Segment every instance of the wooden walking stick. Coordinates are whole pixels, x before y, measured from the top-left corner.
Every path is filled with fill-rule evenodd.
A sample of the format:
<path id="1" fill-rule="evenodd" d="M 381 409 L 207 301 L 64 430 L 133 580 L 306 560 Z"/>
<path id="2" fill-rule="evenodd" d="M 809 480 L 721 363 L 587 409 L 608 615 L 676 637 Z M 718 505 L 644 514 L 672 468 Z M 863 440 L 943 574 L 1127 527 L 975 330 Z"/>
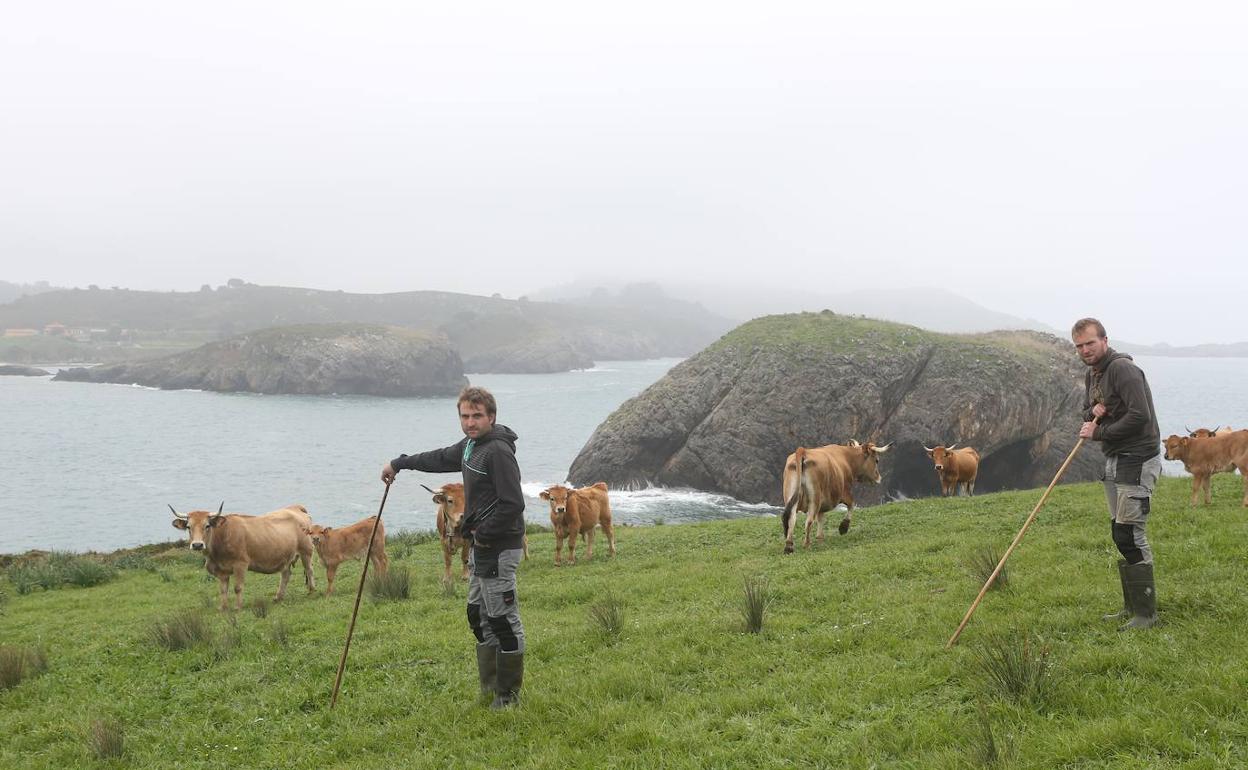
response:
<path id="1" fill-rule="evenodd" d="M 382 514 L 391 482 L 387 482 L 370 536 L 356 597 L 344 648 L 337 671 L 331 700 L 330 709 L 334 709 L 338 695 L 352 638 L 353 632 L 368 571 L 373 543 Z"/>
<path id="2" fill-rule="evenodd" d="M 988 579 L 983 586 L 958 627 L 944 648 L 949 649 L 954 645 L 988 590 L 1002 569 L 1004 564 L 1021 540 L 1040 509 L 1046 501 L 1050 493 L 1058 482 L 1086 440 L 1081 437 L 1076 444 L 1058 471 L 1039 501 Z"/>

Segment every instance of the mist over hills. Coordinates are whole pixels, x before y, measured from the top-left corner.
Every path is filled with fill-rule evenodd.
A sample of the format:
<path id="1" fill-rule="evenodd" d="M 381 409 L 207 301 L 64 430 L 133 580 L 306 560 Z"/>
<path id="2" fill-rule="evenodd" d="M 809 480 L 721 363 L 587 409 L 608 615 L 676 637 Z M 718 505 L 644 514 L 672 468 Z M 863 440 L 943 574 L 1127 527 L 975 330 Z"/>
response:
<path id="1" fill-rule="evenodd" d="M 735 325 L 694 304 L 675 300 L 653 291 L 636 292 L 623 302 L 556 303 L 431 291 L 418 291 L 388 294 L 359 294 L 288 287 L 258 286 L 233 278 L 227 285 L 193 292 L 158 292 L 117 289 L 57 290 L 25 296 L 0 306 L 0 328 L 43 328 L 51 323 L 77 328 L 122 329 L 201 342 L 270 327 L 343 322 L 380 324 L 439 332 L 447 337 L 463 359 L 466 372 L 520 372 L 561 371 L 591 366 L 595 360 L 685 357 L 698 351 Z"/>

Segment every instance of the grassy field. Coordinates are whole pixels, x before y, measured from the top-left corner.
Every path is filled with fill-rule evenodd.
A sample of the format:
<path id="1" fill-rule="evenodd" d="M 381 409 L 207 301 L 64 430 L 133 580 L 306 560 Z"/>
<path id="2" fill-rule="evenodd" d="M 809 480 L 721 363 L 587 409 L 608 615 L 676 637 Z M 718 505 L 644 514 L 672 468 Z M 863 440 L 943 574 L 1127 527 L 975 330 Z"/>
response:
<path id="1" fill-rule="evenodd" d="M 985 545 L 1003 551 L 1040 495 L 1035 491 L 898 503 L 860 510 L 849 534 L 785 558 L 775 517 L 619 530 L 619 556 L 555 568 L 551 534 L 531 535 L 532 558 L 521 567 L 521 599 L 529 646 L 523 705 L 498 714 L 478 705 L 471 639 L 464 620 L 465 586 L 444 592 L 435 542 L 392 541 L 392 565 L 413 570 L 410 600 L 363 602 L 338 709 L 327 705 L 359 575 L 359 564 L 340 570 L 339 595 L 308 597 L 293 581 L 288 601 L 251 610 L 254 600 L 275 590 L 277 577 L 250 575 L 243 612 L 215 612 L 215 584 L 185 552 L 130 559 L 106 584 L 16 593 L 12 581 L 0 581 L 0 644 L 40 649 L 48 670 L 0 693 L 0 767 L 270 768 L 513 767 L 562 768 L 852 767 L 952 768 L 973 767 L 1248 767 L 1248 665 L 1244 651 L 1247 510 L 1243 509 L 1239 476 L 1216 476 L 1214 506 L 1188 509 L 1186 479 L 1162 479 L 1151 523 L 1162 625 L 1148 632 L 1121 634 L 1098 617 L 1121 602 L 1101 488 L 1088 484 L 1058 488 L 1008 565 L 1008 586 L 989 593 L 955 649 L 942 649 L 983 582 L 967 565 Z M 172 652 L 152 639 L 157 624 L 187 610 L 206 621 L 210 639 Z M 760 633 L 746 633 L 742 617 L 744 584 L 762 579 L 771 598 Z M 1021 658 L 1011 689 L 992 680 L 988 660 Z M 593 617 L 609 595 L 617 600 L 623 623 L 614 635 Z M 101 734 L 125 742 L 120 757 L 99 759 Z"/>

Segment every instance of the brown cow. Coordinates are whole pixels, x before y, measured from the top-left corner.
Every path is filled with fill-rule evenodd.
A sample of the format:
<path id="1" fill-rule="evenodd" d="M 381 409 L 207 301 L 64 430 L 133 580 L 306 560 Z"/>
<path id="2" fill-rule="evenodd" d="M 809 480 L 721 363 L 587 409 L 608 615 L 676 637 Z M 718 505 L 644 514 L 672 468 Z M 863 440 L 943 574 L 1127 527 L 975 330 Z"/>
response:
<path id="1" fill-rule="evenodd" d="M 923 447 L 932 460 L 941 485 L 942 496 L 959 495 L 959 485 L 965 488 L 968 496 L 973 496 L 977 476 L 980 457 L 977 451 L 969 447 L 955 449 L 955 445 L 938 445 L 934 448 Z"/>
<path id="2" fill-rule="evenodd" d="M 561 485 L 553 485 L 539 494 L 542 499 L 549 501 L 551 512 L 551 520 L 556 536 L 556 567 L 561 565 L 564 538 L 569 540 L 569 557 L 571 564 L 576 562 L 575 551 L 578 534 L 587 538 L 587 558 L 591 559 L 596 525 L 601 527 L 608 540 L 610 555 L 614 556 L 616 552 L 614 532 L 607 487 L 605 483 L 599 482 L 587 487 L 574 489 Z"/>
<path id="3" fill-rule="evenodd" d="M 1228 467 L 1237 468 L 1244 477 L 1244 494 L 1243 505 L 1248 508 L 1248 429 L 1201 438 L 1183 437 L 1172 435 L 1165 440 L 1165 459 L 1183 461 L 1186 470 L 1193 476 L 1190 505 L 1195 506 L 1203 487 L 1206 505 L 1211 502 L 1211 477 L 1213 473 L 1227 472 Z"/>
<path id="4" fill-rule="evenodd" d="M 849 445 L 829 445 L 813 448 L 800 447 L 787 458 L 783 474 L 782 493 L 786 504 L 782 518 L 786 554 L 794 552 L 793 537 L 796 510 L 806 510 L 804 547 L 809 547 L 811 523 L 817 520 L 817 536 L 820 541 L 824 540 L 823 528 L 826 512 L 843 503 L 848 508 L 838 530 L 843 536 L 848 530 L 852 520 L 853 503 L 852 484 L 856 481 L 878 484 L 881 479 L 878 467 L 879 455 L 887 451 L 891 445 L 860 444 L 852 439 Z"/>
<path id="5" fill-rule="evenodd" d="M 327 584 L 326 595 L 332 595 L 337 568 L 345 561 L 364 558 L 369 552 L 370 534 L 373 538 L 370 561 L 377 574 L 384 574 L 388 569 L 388 558 L 385 551 L 385 535 L 384 524 L 374 515 L 353 524 L 339 528 L 311 525 L 307 531 L 326 571 Z M 373 536 L 373 527 L 376 520 L 376 532 Z"/>
<path id="6" fill-rule="evenodd" d="M 444 580 L 450 582 L 452 556 L 456 549 L 461 550 L 461 562 L 462 566 L 461 579 L 469 579 L 468 558 L 471 542 L 458 536 L 458 530 L 465 508 L 465 497 L 462 483 L 446 483 L 437 492 L 425 485 L 425 489 L 433 494 L 432 500 L 438 505 L 436 524 L 441 543 L 444 561 Z M 522 542 L 524 560 L 528 559 L 527 533 Z"/>
<path id="7" fill-rule="evenodd" d="M 458 549 L 461 553 L 461 579 L 467 579 L 469 575 L 468 568 L 468 561 L 470 542 L 456 535 L 464 512 L 465 495 L 462 483 L 447 483 L 434 493 L 432 499 L 438 506 L 436 525 L 440 538 L 444 564 L 444 581 L 451 582 L 451 572 L 452 554 Z"/>
<path id="8" fill-rule="evenodd" d="M 315 581 L 311 563 L 313 546 L 306 530 L 311 524 L 310 516 L 302 505 L 293 505 L 259 516 L 236 514 L 222 515 L 223 502 L 216 515 L 202 509 L 181 515 L 170 505 L 176 519 L 171 523 L 175 528 L 188 531 L 190 550 L 205 552 L 205 570 L 218 578 L 220 589 L 220 610 L 228 608 L 227 595 L 230 578 L 234 577 L 235 609 L 241 609 L 245 572 L 250 571 L 266 574 L 281 573 L 281 578 L 276 600 L 283 599 L 296 557 L 302 560 L 309 594 L 315 591 Z"/>

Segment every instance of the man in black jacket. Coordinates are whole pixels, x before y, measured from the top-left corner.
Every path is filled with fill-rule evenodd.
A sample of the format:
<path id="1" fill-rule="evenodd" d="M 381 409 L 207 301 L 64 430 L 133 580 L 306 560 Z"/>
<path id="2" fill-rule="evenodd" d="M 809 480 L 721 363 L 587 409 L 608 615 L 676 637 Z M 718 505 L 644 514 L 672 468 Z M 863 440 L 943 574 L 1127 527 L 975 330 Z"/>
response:
<path id="1" fill-rule="evenodd" d="M 1105 616 L 1106 619 L 1130 618 L 1119 630 L 1149 628 L 1156 622 L 1156 597 L 1153 572 L 1153 554 L 1145 534 L 1145 527 L 1151 507 L 1151 498 L 1161 468 L 1159 428 L 1150 388 L 1144 374 L 1129 356 L 1110 349 L 1104 326 L 1095 318 L 1085 318 L 1076 322 L 1072 330 L 1072 339 L 1083 362 L 1089 367 L 1085 377 L 1085 399 L 1080 437 L 1100 442 L 1106 461 L 1103 479 L 1110 513 L 1113 539 L 1123 558 L 1118 562 L 1124 602 L 1123 610 Z"/>
<path id="2" fill-rule="evenodd" d="M 504 425 L 496 425 L 496 400 L 485 388 L 467 387 L 460 393 L 457 405 L 464 439 L 454 445 L 414 455 L 401 455 L 382 468 L 382 482 L 392 483 L 398 471 L 406 469 L 437 473 L 462 471 L 465 499 L 465 510 L 458 534 L 472 543 L 469 560 L 470 576 L 467 610 L 468 622 L 478 642 L 476 648 L 482 697 L 493 696 L 492 708 L 502 708 L 518 704 L 523 675 L 525 639 L 516 592 L 516 570 L 521 558 L 525 531 L 524 502 L 515 450 L 516 434 Z"/>

